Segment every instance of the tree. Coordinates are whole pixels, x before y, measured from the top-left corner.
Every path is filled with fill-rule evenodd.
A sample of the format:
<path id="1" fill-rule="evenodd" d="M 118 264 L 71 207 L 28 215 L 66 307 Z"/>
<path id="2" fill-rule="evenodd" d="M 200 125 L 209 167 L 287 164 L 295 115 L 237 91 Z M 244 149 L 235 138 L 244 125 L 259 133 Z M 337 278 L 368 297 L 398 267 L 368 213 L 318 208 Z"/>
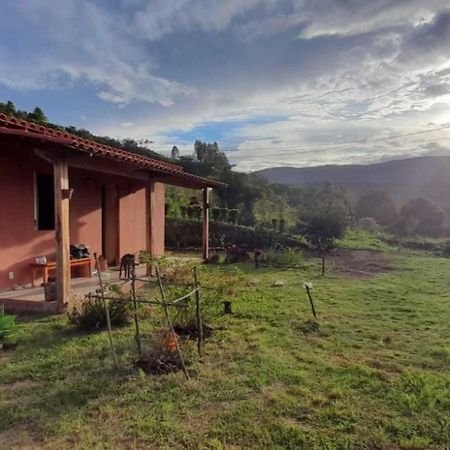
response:
<path id="1" fill-rule="evenodd" d="M 346 218 L 339 209 L 331 207 L 331 208 L 317 210 L 316 213 L 308 217 L 305 224 L 303 233 L 307 241 L 311 244 L 313 248 L 321 253 L 322 261 L 322 275 L 325 275 L 325 257 L 336 245 L 336 240 L 342 237 L 345 231 L 346 225 Z"/>
<path id="2" fill-rule="evenodd" d="M 391 194 L 385 191 L 372 191 L 362 196 L 359 200 L 356 206 L 356 214 L 359 218 L 368 217 L 375 219 L 379 225 L 388 226 L 397 221 L 399 217 L 398 208 Z"/>
<path id="3" fill-rule="evenodd" d="M 307 217 L 314 216 L 317 210 L 328 210 L 332 208 L 337 212 L 344 217 L 346 221 L 351 221 L 353 218 L 353 214 L 351 202 L 346 193 L 345 188 L 326 182 L 323 188 L 321 189 L 310 187 L 304 190 L 302 197 L 297 207 L 299 208 L 302 217 Z"/>
<path id="4" fill-rule="evenodd" d="M 34 108 L 33 112 L 28 115 L 29 120 L 31 120 L 40 123 L 47 123 L 48 121 L 47 117 L 41 108 L 37 107 L 35 108 Z"/>
<path id="5" fill-rule="evenodd" d="M 174 159 L 178 159 L 180 155 L 180 154 L 179 150 L 177 146 L 173 146 L 171 152 L 171 158 Z"/>
<path id="6" fill-rule="evenodd" d="M 5 113 L 9 115 L 13 115 L 16 113 L 16 109 L 14 104 L 12 101 L 8 101 L 5 106 Z"/>
<path id="7" fill-rule="evenodd" d="M 438 234 L 445 222 L 445 214 L 441 208 L 436 203 L 424 198 L 414 198 L 402 207 L 400 214 L 402 219 L 404 230 L 408 233 L 431 234 Z"/>
<path id="8" fill-rule="evenodd" d="M 212 143 L 208 143 L 196 140 L 194 144 L 194 151 L 197 161 L 203 163 L 205 169 L 210 172 L 208 175 L 219 174 L 231 170 L 231 166 L 225 153 L 219 150 L 217 142 Z"/>

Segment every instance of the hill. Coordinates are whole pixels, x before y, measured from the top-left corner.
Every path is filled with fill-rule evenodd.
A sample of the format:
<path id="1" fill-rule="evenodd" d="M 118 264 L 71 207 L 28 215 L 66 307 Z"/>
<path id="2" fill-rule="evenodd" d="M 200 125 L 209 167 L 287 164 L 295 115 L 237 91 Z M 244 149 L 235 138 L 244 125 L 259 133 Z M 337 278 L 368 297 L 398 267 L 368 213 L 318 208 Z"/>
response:
<path id="1" fill-rule="evenodd" d="M 253 175 L 258 175 L 273 183 L 297 186 L 298 187 L 321 184 L 328 182 L 345 187 L 350 195 L 357 198 L 370 190 L 388 190 L 399 202 L 418 196 L 428 197 L 438 202 L 446 209 L 450 210 L 450 156 L 435 156 L 433 157 L 420 157 L 386 162 L 368 165 L 330 165 L 304 168 L 282 167 L 271 168 L 253 172 Z"/>

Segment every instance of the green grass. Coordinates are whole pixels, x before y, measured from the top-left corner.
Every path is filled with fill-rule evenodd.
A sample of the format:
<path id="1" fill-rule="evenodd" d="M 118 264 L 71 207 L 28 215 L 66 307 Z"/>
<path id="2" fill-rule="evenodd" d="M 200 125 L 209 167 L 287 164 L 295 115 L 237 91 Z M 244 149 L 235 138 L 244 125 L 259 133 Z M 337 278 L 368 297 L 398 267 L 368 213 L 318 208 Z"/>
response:
<path id="1" fill-rule="evenodd" d="M 197 374 L 187 383 L 181 373 L 159 376 L 148 376 L 133 368 L 134 348 L 131 326 L 113 332 L 121 364 L 118 370 L 113 369 L 109 354 L 107 333 L 77 334 L 68 327 L 65 316 L 29 321 L 21 325 L 18 349 L 0 353 L 0 448 L 79 448 L 282 449 L 446 449 L 450 440 L 450 318 L 449 285 L 450 261 L 442 258 L 390 252 L 388 256 L 394 269 L 369 278 L 347 278 L 336 273 L 319 277 L 319 260 L 308 260 L 302 270 L 260 269 L 239 265 L 239 283 L 234 284 L 233 316 L 212 315 L 215 334 L 207 341 L 202 364 L 194 356 L 192 368 Z M 304 281 L 311 281 L 318 314 L 318 328 L 311 320 L 311 313 L 303 287 Z M 233 267 L 206 266 L 202 277 L 220 281 Z M 276 280 L 285 280 L 284 287 L 271 287 Z M 147 333 L 152 331 L 148 320 Z"/>
<path id="2" fill-rule="evenodd" d="M 345 234 L 344 238 L 338 241 L 338 246 L 345 249 L 352 250 L 358 250 L 381 251 L 387 252 L 397 250 L 396 246 L 386 243 L 384 239 L 386 237 L 381 233 L 373 233 L 360 229 L 348 229 Z"/>

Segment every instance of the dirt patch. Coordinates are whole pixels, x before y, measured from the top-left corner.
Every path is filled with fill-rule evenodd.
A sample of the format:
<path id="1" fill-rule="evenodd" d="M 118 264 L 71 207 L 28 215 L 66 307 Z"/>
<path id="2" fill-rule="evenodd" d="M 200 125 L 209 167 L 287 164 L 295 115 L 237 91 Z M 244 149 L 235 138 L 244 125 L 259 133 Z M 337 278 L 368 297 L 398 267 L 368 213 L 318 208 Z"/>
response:
<path id="1" fill-rule="evenodd" d="M 340 249 L 336 249 L 330 255 L 328 263 L 328 267 L 332 267 L 334 272 L 337 272 L 351 278 L 368 278 L 380 273 L 385 273 L 393 270 L 389 257 L 385 254 L 380 252 L 366 251 L 353 251 Z"/>
<path id="2" fill-rule="evenodd" d="M 178 325 L 174 325 L 173 327 L 176 334 L 184 337 L 188 339 L 198 339 L 198 330 L 196 325 L 190 325 L 184 326 Z M 208 325 L 203 325 L 203 338 L 205 339 L 210 338 L 213 332 L 213 328 Z"/>
<path id="3" fill-rule="evenodd" d="M 45 443 L 42 439 L 39 439 L 35 436 L 29 431 L 35 427 L 31 424 L 24 424 L 16 425 L 9 429 L 3 432 L 0 432 L 0 448 L 15 450 L 27 450 L 42 449 L 46 448 Z"/>
<path id="4" fill-rule="evenodd" d="M 157 375 L 161 375 L 171 373 L 178 372 L 182 370 L 182 365 L 180 360 L 176 354 L 164 354 L 156 357 L 153 355 L 145 355 L 140 359 L 136 361 L 136 366 L 143 370 L 146 374 Z"/>
<path id="5" fill-rule="evenodd" d="M 17 392 L 31 388 L 37 385 L 38 384 L 30 380 L 24 380 L 22 381 L 17 381 L 13 383 L 8 383 L 0 385 L 0 393 L 1 395 L 13 393 L 17 393 Z"/>

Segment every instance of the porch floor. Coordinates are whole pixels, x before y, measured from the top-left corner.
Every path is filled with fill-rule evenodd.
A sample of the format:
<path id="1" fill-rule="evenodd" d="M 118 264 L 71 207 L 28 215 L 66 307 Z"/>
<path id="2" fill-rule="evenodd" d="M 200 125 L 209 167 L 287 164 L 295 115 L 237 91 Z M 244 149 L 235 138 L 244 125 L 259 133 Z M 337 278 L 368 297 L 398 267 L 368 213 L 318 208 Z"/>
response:
<path id="1" fill-rule="evenodd" d="M 44 287 L 33 288 L 20 290 L 9 290 L 0 292 L 0 304 L 2 299 L 15 300 L 36 301 L 38 302 L 45 301 L 44 291 Z M 71 282 L 72 297 L 82 298 L 89 293 L 94 293 L 98 286 L 98 278 L 94 276 L 91 278 L 73 278 Z M 128 281 L 119 279 L 119 268 L 109 268 L 109 275 L 104 276 L 104 284 L 124 284 Z M 146 277 L 146 269 L 145 265 L 140 265 L 136 267 L 136 275 L 140 278 Z"/>

